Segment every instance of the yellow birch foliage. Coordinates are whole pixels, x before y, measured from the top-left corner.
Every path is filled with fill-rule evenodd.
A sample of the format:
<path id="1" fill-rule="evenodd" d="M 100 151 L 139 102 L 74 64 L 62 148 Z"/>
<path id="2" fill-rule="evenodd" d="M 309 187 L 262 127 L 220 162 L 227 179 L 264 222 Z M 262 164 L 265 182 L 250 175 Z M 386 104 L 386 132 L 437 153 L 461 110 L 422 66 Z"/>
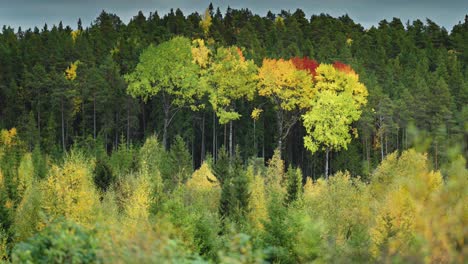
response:
<path id="1" fill-rule="evenodd" d="M 73 43 L 77 42 L 76 41 L 76 40 L 81 33 L 81 30 L 77 29 L 79 30 L 74 30 L 70 33 L 72 38 Z"/>
<path id="2" fill-rule="evenodd" d="M 251 118 L 255 120 L 256 121 L 258 120 L 260 116 L 263 111 L 262 109 L 254 108 L 251 114 Z"/>
<path id="3" fill-rule="evenodd" d="M 15 215 L 14 227 L 15 235 L 15 241 L 23 241 L 35 234 L 39 229 L 42 226 L 40 214 L 41 198 L 41 193 L 39 189 L 36 184 L 31 184 L 25 191 L 22 199 L 16 210 Z"/>
<path id="4" fill-rule="evenodd" d="M 355 103 L 355 107 L 359 108 L 367 103 L 368 92 L 364 84 L 359 81 L 359 76 L 353 70 L 347 71 L 342 71 L 329 64 L 321 64 L 316 70 L 316 75 L 314 79 L 315 83 L 314 88 L 314 92 L 332 91 L 338 94 L 341 93 L 349 93 L 352 97 Z"/>
<path id="5" fill-rule="evenodd" d="M 316 210 L 314 208 L 321 198 L 324 192 L 326 192 L 326 185 L 327 185 L 326 181 L 322 178 L 318 179 L 317 182 L 313 183 L 311 178 L 307 177 L 306 183 L 304 186 L 304 194 L 303 192 L 304 201 L 308 209 L 312 210 Z"/>
<path id="6" fill-rule="evenodd" d="M 372 195 L 378 199 L 386 196 L 386 191 L 392 190 L 392 186 L 398 188 L 400 185 L 407 189 L 412 197 L 417 200 L 425 201 L 433 191 L 437 190 L 442 184 L 442 177 L 440 172 L 430 171 L 428 161 L 427 154 L 423 154 L 417 153 L 413 148 L 402 153 L 400 157 L 395 153 L 388 155 L 386 158 L 376 170 L 376 172 L 372 175 L 370 188 L 371 188 Z"/>
<path id="7" fill-rule="evenodd" d="M 8 259 L 8 244 L 7 242 L 8 236 L 4 230 L 0 230 L 0 258 L 1 260 L 5 260 Z"/>
<path id="8" fill-rule="evenodd" d="M 26 153 L 22 158 L 20 162 L 20 164 L 18 168 L 18 185 L 17 189 L 19 194 L 21 198 L 22 197 L 26 190 L 32 185 L 34 173 L 34 166 L 33 166 L 31 153 Z"/>
<path id="9" fill-rule="evenodd" d="M 371 253 L 378 259 L 389 259 L 397 255 L 401 256 L 404 255 L 409 254 L 410 248 L 414 244 L 416 236 L 415 229 L 416 206 L 414 200 L 412 200 L 407 189 L 403 188 L 399 188 L 388 193 L 383 205 L 379 209 L 374 227 L 370 231 L 372 240 Z"/>
<path id="10" fill-rule="evenodd" d="M 467 228 L 468 224 L 468 171 L 466 168 L 466 160 L 460 156 L 453 161 L 447 172 L 448 179 L 445 185 L 432 194 L 430 198 L 430 203 L 421 210 L 420 222 L 418 222 L 419 231 L 424 237 L 426 242 L 424 251 L 427 252 L 426 262 L 435 263 L 463 263 L 468 253 L 468 248 L 465 244 L 465 241 L 468 236 L 468 232 Z"/>
<path id="11" fill-rule="evenodd" d="M 200 168 L 193 173 L 191 178 L 187 181 L 186 186 L 187 184 L 187 189 L 202 191 L 209 191 L 215 188 L 219 187 L 219 182 L 211 171 L 207 163 L 205 161 Z"/>
<path id="12" fill-rule="evenodd" d="M 377 259 L 387 260 L 395 256 L 404 257 L 423 257 L 432 258 L 433 254 L 437 255 L 438 262 L 445 262 L 443 257 L 436 253 L 449 251 L 446 246 L 445 239 L 440 239 L 437 247 L 432 245 L 434 240 L 432 235 L 436 233 L 434 223 L 444 223 L 446 217 L 440 214 L 447 207 L 438 207 L 435 201 L 439 200 L 441 191 L 445 188 L 442 183 L 442 177 L 439 171 L 430 170 L 426 154 L 421 154 L 411 149 L 402 153 L 400 157 L 395 153 L 388 156 L 372 175 L 370 187 L 372 195 L 380 205 L 376 207 L 377 213 L 376 221 L 371 230 L 372 247 L 371 251 Z M 444 226 L 444 232 L 448 232 L 452 227 Z"/>
<path id="13" fill-rule="evenodd" d="M 186 189 L 190 197 L 192 203 L 200 200 L 209 207 L 212 211 L 216 211 L 218 207 L 221 193 L 220 185 L 217 179 L 211 171 L 207 163 L 203 163 L 201 167 L 192 174 L 191 178 L 187 181 L 186 185 Z"/>
<path id="14" fill-rule="evenodd" d="M 205 46 L 205 41 L 202 39 L 196 39 L 192 41 L 192 45 L 191 52 L 192 52 L 193 62 L 197 64 L 203 69 L 204 69 L 209 66 L 211 52 L 209 48 Z"/>
<path id="15" fill-rule="evenodd" d="M 76 61 L 72 63 L 71 63 L 69 67 L 65 70 L 65 75 L 66 79 L 72 81 L 76 79 L 77 75 L 77 70 L 79 62 L 80 61 Z"/>
<path id="16" fill-rule="evenodd" d="M 203 30 L 205 36 L 208 36 L 210 28 L 212 24 L 212 18 L 210 12 L 211 11 L 207 8 L 205 11 L 201 21 L 199 22 L 200 26 Z"/>
<path id="17" fill-rule="evenodd" d="M 135 224 L 144 223 L 148 221 L 149 213 L 150 206 L 152 201 L 151 193 L 152 189 L 151 181 L 150 181 L 148 173 L 140 173 L 136 179 L 134 184 L 133 191 L 129 198 L 125 204 L 125 210 L 129 225 L 130 224 Z"/>
<path id="18" fill-rule="evenodd" d="M 346 66 L 346 70 L 340 70 L 329 64 L 321 64 L 316 70 L 316 74 L 314 78 L 314 89 L 315 98 L 309 101 L 311 110 L 302 116 L 303 120 L 303 124 L 307 132 L 304 138 L 304 146 L 313 153 L 321 149 L 331 149 L 335 150 L 346 149 L 351 140 L 350 130 L 357 138 L 357 130 L 352 128 L 352 124 L 361 118 L 361 107 L 367 103 L 367 98 L 368 92 L 365 86 L 359 81 L 359 77 L 353 70 Z"/>
<path id="19" fill-rule="evenodd" d="M 118 224 L 120 219 L 119 216 L 119 209 L 117 205 L 116 198 L 116 194 L 114 189 L 108 189 L 103 195 L 102 200 L 100 204 L 100 208 L 98 216 L 100 218 L 96 221 L 99 223 L 103 223 L 106 225 L 111 225 Z"/>
<path id="20" fill-rule="evenodd" d="M 204 78 L 203 82 L 209 92 L 209 100 L 219 119 L 220 124 L 225 124 L 231 121 L 239 119 L 241 115 L 234 109 L 233 101 L 244 98 L 250 101 L 254 98 L 257 76 L 257 67 L 252 60 L 247 60 L 243 57 L 242 52 L 238 47 L 231 46 L 227 48 L 221 47 L 217 49 L 213 57 L 213 62 L 209 70 L 209 74 Z"/>
<path id="21" fill-rule="evenodd" d="M 0 171 L 0 190 L 4 188 L 4 178 L 1 168 Z"/>
<path id="22" fill-rule="evenodd" d="M 329 148 L 334 150 L 347 149 L 347 145 L 351 142 L 352 138 L 350 132 L 352 129 L 351 125 L 360 118 L 361 112 L 355 105 L 351 96 L 345 93 L 338 94 L 330 90 L 327 90 L 317 93 L 316 97 L 312 103 L 313 107 L 306 114 L 302 115 L 303 125 L 306 130 L 306 136 L 304 136 L 304 146 L 313 153 L 321 149 L 325 150 Z M 356 138 L 357 133 L 354 133 Z"/>
<path id="23" fill-rule="evenodd" d="M 12 146 L 16 145 L 17 141 L 16 139 L 17 133 L 17 132 L 16 128 L 12 128 L 9 130 L 1 130 L 0 133 L 0 146 L 12 147 Z"/>
<path id="24" fill-rule="evenodd" d="M 286 178 L 285 171 L 285 167 L 284 162 L 281 158 L 281 153 L 279 149 L 275 149 L 273 157 L 268 162 L 268 166 L 266 178 L 266 184 L 269 185 L 274 185 L 281 186 L 284 182 Z"/>
<path id="25" fill-rule="evenodd" d="M 287 111 L 291 111 L 297 109 L 308 108 L 314 93 L 312 82 L 310 75 L 307 71 L 298 70 L 290 60 L 277 59 L 264 59 L 262 66 L 259 70 L 258 75 L 259 79 L 258 86 L 259 95 L 269 98 L 279 107 Z"/>
<path id="26" fill-rule="evenodd" d="M 263 229 L 263 221 L 267 219 L 268 213 L 266 202 L 265 191 L 265 184 L 262 175 L 255 175 L 250 183 L 250 199 L 249 203 L 250 209 L 248 217 L 253 226 L 258 229 Z"/>
<path id="27" fill-rule="evenodd" d="M 344 246 L 350 234 L 354 234 L 358 230 L 369 225 L 372 214 L 369 204 L 369 199 L 367 186 L 357 178 L 352 178 L 348 172 L 339 172 L 330 178 L 328 184 L 324 181 L 318 181 L 314 196 L 317 198 L 314 206 L 316 217 L 320 217 L 324 220 L 326 233 L 328 237 L 333 239 L 337 246 Z"/>
<path id="28" fill-rule="evenodd" d="M 49 177 L 42 182 L 40 186 L 42 193 L 42 198 L 41 207 L 48 217 L 50 221 L 61 216 L 81 224 L 88 225 L 94 222 L 96 208 L 99 202 L 99 199 L 93 183 L 90 165 L 91 161 L 85 159 L 79 154 L 71 152 L 62 166 L 53 165 L 51 169 Z"/>

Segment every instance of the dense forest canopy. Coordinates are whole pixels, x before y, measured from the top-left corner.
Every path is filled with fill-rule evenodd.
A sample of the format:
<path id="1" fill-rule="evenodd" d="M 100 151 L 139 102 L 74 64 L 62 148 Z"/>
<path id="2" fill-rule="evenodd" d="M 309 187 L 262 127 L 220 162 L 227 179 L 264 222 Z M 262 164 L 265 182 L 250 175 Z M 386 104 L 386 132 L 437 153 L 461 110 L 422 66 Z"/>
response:
<path id="1" fill-rule="evenodd" d="M 104 11 L 86 28 L 79 20 L 75 30 L 62 24 L 25 30 L 2 27 L 0 42 L 0 259 L 16 262 L 68 263 L 75 257 L 77 262 L 153 262 L 158 258 L 169 262 L 286 263 L 331 262 L 423 262 L 462 263 L 467 253 L 465 244 L 467 219 L 468 93 L 468 16 L 449 31 L 428 19 L 404 23 L 399 19 L 383 20 L 375 27 L 365 29 L 346 15 L 338 17 L 322 14 L 307 18 L 301 9 L 259 16 L 246 9 L 227 9 L 224 14 L 210 5 L 203 14 L 193 13 L 185 16 L 179 8 L 161 16 L 156 11 L 147 17 L 140 11 L 127 25 L 116 15 Z M 65 245 L 74 245 L 78 251 L 70 251 Z"/>
<path id="2" fill-rule="evenodd" d="M 139 61 L 140 54 L 151 44 L 155 46 L 176 36 L 185 36 L 191 39 L 210 39 L 215 47 L 237 46 L 243 49 L 246 59 L 252 59 L 260 68 L 264 58 L 283 59 L 309 57 L 321 63 L 341 62 L 349 65 L 359 74 L 360 80 L 369 90 L 368 104 L 364 107 L 361 120 L 355 124 L 360 136 L 352 140 L 347 151 L 331 152 L 331 171 L 347 169 L 356 174 L 363 174 L 363 161 L 368 162 L 367 173 L 388 153 L 407 148 L 410 144 L 409 127 L 414 126 L 427 132 L 433 140 L 428 150 L 436 165 L 444 159 L 449 142 L 463 142 L 463 150 L 466 154 L 465 122 L 468 118 L 466 105 L 468 94 L 467 20 L 453 27 L 450 33 L 430 20 L 409 22 L 405 25 L 397 18 L 381 21 L 378 26 L 366 30 L 346 15 L 336 18 L 323 14 L 306 18 L 304 12 L 299 9 L 292 13 L 284 11 L 277 15 L 270 13 L 264 17 L 252 14 L 248 9 L 228 9 L 224 15 L 217 9 L 209 8 L 210 26 L 201 24 L 204 15 L 194 13 L 186 16 L 178 9 L 162 16 L 155 12 L 146 17 L 140 12 L 126 26 L 117 15 L 104 12 L 88 27 L 84 28 L 78 20 L 77 31 L 62 25 L 24 30 L 4 27 L 0 37 L 0 109 L 1 117 L 0 126 L 7 128 L 16 127 L 31 150 L 37 142 L 48 153 L 62 151 L 74 144 L 84 144 L 90 138 L 98 138 L 110 151 L 118 146 L 121 139 L 137 145 L 148 135 L 155 133 L 162 138 L 165 125 L 161 94 L 150 98 L 130 97 L 124 76 L 134 70 Z M 233 145 L 239 145 L 244 158 L 254 156 L 271 157 L 278 143 L 276 109 L 274 103 L 266 97 L 258 96 L 252 101 L 242 97 L 234 98 L 235 111 L 239 116 L 233 127 Z M 195 167 L 199 166 L 206 152 L 216 152 L 222 145 L 226 145 L 224 124 L 212 118 L 215 109 L 204 102 L 208 106 L 197 112 L 187 108 L 181 109 L 167 128 L 168 142 L 179 134 L 191 148 Z M 286 161 L 301 166 L 305 173 L 317 177 L 322 173 L 323 153 L 311 156 L 303 146 L 304 128 L 298 123 L 293 125 L 284 141 L 284 157 Z M 76 80 L 68 82 L 63 78 L 66 68 L 78 61 Z M 256 107 L 263 111 L 256 122 L 254 131 L 250 113 Z M 344 157 L 356 157 L 344 163 Z"/>

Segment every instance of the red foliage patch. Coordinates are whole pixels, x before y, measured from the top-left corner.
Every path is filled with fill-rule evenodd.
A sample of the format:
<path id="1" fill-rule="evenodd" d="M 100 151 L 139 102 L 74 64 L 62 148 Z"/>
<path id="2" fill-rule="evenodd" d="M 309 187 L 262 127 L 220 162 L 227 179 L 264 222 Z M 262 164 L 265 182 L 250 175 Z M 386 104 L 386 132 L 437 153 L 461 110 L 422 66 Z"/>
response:
<path id="1" fill-rule="evenodd" d="M 301 70 L 305 70 L 309 72 L 312 76 L 315 76 L 316 74 L 316 69 L 319 65 L 319 64 L 316 60 L 308 58 L 309 57 L 298 58 L 300 57 L 295 57 L 291 59 L 292 63 L 294 64 L 297 69 Z"/>
<path id="2" fill-rule="evenodd" d="M 333 66 L 336 70 L 347 73 L 355 73 L 353 69 L 348 65 L 339 61 L 335 61 L 333 64 Z"/>

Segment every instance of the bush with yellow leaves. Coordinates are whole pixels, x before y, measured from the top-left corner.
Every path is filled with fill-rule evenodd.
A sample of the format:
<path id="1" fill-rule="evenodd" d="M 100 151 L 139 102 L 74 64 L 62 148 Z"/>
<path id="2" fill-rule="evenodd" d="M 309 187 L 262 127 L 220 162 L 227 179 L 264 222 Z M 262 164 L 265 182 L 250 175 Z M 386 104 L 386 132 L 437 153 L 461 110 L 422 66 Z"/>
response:
<path id="1" fill-rule="evenodd" d="M 36 184 L 31 184 L 26 190 L 22 199 L 16 210 L 15 215 L 15 220 L 13 226 L 15 235 L 14 240 L 20 242 L 18 241 L 23 241 L 30 237 L 39 231 L 39 227 L 42 226 L 41 221 L 41 193 L 39 189 Z"/>
<path id="2" fill-rule="evenodd" d="M 405 186 L 413 198 L 420 200 L 426 200 L 432 192 L 441 186 L 442 182 L 442 178 L 440 172 L 430 171 L 426 154 L 417 153 L 413 148 L 402 153 L 399 158 L 396 152 L 387 156 L 385 160 L 379 166 L 371 177 L 371 182 L 370 186 L 373 196 L 379 199 L 385 198 L 388 192 L 400 186 Z"/>
<path id="3" fill-rule="evenodd" d="M 250 195 L 249 200 L 250 198 L 249 205 L 250 209 L 248 215 L 249 220 L 253 227 L 259 230 L 263 230 L 263 223 L 268 217 L 268 212 L 266 200 L 265 185 L 263 177 L 260 175 L 255 175 L 251 181 L 250 179 Z"/>
<path id="4" fill-rule="evenodd" d="M 372 239 L 372 254 L 379 260 L 386 261 L 397 258 L 403 261 L 410 261 L 416 259 L 421 259 L 438 251 L 434 248 L 427 250 L 427 245 L 432 243 L 433 239 L 427 234 L 433 232 L 430 227 L 434 221 L 443 221 L 443 217 L 439 216 L 442 208 L 434 210 L 434 201 L 439 199 L 438 193 L 444 188 L 441 173 L 430 169 L 426 154 L 421 154 L 411 149 L 404 152 L 399 156 L 395 153 L 388 156 L 377 169 L 371 177 L 370 189 L 372 194 L 376 199 L 376 220 L 370 231 Z"/>
<path id="5" fill-rule="evenodd" d="M 345 261 L 347 259 L 356 262 L 368 261 L 369 256 L 368 254 L 370 239 L 367 230 L 372 218 L 372 212 L 370 208 L 371 203 L 368 188 L 359 178 L 352 178 L 348 172 L 338 172 L 326 182 L 319 181 L 314 192 L 304 195 L 315 197 L 315 204 L 313 208 L 313 215 L 317 218 L 323 220 L 325 233 L 321 235 L 326 239 L 326 247 L 329 248 L 327 257 L 332 259 Z"/>
<path id="6" fill-rule="evenodd" d="M 67 157 L 63 165 L 59 166 L 55 165 L 51 168 L 49 177 L 44 180 L 40 185 L 42 195 L 41 204 L 41 208 L 45 213 L 49 221 L 61 216 L 83 225 L 88 225 L 94 222 L 97 207 L 99 203 L 99 199 L 93 182 L 91 168 L 92 161 L 87 159 L 80 153 L 72 151 Z"/>
<path id="7" fill-rule="evenodd" d="M 268 162 L 268 166 L 266 178 L 266 183 L 269 185 L 282 185 L 285 181 L 286 177 L 285 176 L 285 167 L 284 162 L 281 158 L 281 153 L 279 149 L 275 149 L 273 157 Z"/>
<path id="8" fill-rule="evenodd" d="M 398 257 L 403 257 L 411 252 L 415 252 L 418 250 L 415 247 L 417 243 L 416 232 L 415 228 L 416 206 L 415 201 L 411 197 L 407 189 L 402 188 L 389 192 L 383 204 L 378 210 L 374 226 L 370 230 L 372 241 L 371 253 L 378 259 L 383 260 L 389 260 Z"/>
<path id="9" fill-rule="evenodd" d="M 463 263 L 468 255 L 468 248 L 465 244 L 465 241 L 468 236 L 468 171 L 466 168 L 466 161 L 463 157 L 458 156 L 451 162 L 447 171 L 447 182 L 440 188 L 433 192 L 425 206 L 419 212 L 420 216 L 417 223 L 418 231 L 425 239 L 423 250 L 425 254 L 425 261 L 433 263 Z"/>
<path id="10" fill-rule="evenodd" d="M 206 205 L 212 212 L 216 212 L 219 205 L 219 201 L 221 193 L 221 188 L 219 182 L 212 172 L 207 163 L 206 162 L 201 165 L 201 167 L 193 173 L 190 179 L 186 182 L 186 186 L 187 194 L 190 203 L 196 202 L 200 202 Z"/>
<path id="11" fill-rule="evenodd" d="M 23 197 L 23 195 L 25 192 L 32 184 L 34 176 L 34 168 L 31 153 L 26 153 L 22 158 L 19 165 L 18 170 L 18 181 L 17 185 L 18 195 L 19 197 Z"/>
<path id="12" fill-rule="evenodd" d="M 2 145 L 6 147 L 11 147 L 15 145 L 16 145 L 17 141 L 16 136 L 17 138 L 17 132 L 16 128 L 11 128 L 10 130 L 6 130 L 4 129 L 0 131 L 0 145 Z"/>
<path id="13" fill-rule="evenodd" d="M 136 225 L 147 222 L 149 217 L 150 209 L 152 202 L 152 186 L 149 177 L 148 173 L 141 173 L 134 179 L 132 191 L 128 199 L 125 203 L 125 214 L 128 224 L 132 225 Z"/>

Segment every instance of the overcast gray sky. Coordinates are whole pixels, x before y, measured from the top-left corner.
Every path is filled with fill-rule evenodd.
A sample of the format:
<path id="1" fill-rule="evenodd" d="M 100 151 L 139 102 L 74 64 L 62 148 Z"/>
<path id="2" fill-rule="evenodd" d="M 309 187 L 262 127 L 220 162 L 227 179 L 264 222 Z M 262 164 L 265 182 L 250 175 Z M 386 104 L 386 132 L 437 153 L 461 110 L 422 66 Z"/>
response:
<path id="1" fill-rule="evenodd" d="M 310 0 L 306 1 L 294 0 L 269 0 L 265 1 L 245 0 L 230 1 L 224 0 L 194 0 L 190 1 L 176 0 L 0 0 L 0 26 L 8 25 L 16 28 L 20 25 L 23 29 L 37 26 L 41 28 L 46 22 L 49 26 L 63 20 L 63 24 L 75 28 L 78 18 L 82 19 L 84 25 L 89 25 L 99 14 L 103 10 L 117 14 L 125 23 L 141 9 L 147 16 L 151 12 L 157 10 L 160 15 L 167 13 L 172 8 L 180 8 L 186 15 L 195 11 L 202 13 L 211 1 L 215 7 L 219 7 L 224 14 L 228 5 L 232 8 L 248 8 L 258 15 L 265 15 L 269 9 L 274 13 L 279 13 L 281 9 L 293 11 L 300 8 L 306 13 L 308 19 L 313 14 L 327 13 L 333 16 L 339 16 L 347 13 L 355 21 L 367 28 L 376 24 L 383 19 L 390 20 L 394 17 L 399 17 L 404 23 L 409 20 L 429 18 L 450 31 L 454 25 L 463 20 L 468 11 L 468 0 L 462 0 L 369 0 Z"/>

